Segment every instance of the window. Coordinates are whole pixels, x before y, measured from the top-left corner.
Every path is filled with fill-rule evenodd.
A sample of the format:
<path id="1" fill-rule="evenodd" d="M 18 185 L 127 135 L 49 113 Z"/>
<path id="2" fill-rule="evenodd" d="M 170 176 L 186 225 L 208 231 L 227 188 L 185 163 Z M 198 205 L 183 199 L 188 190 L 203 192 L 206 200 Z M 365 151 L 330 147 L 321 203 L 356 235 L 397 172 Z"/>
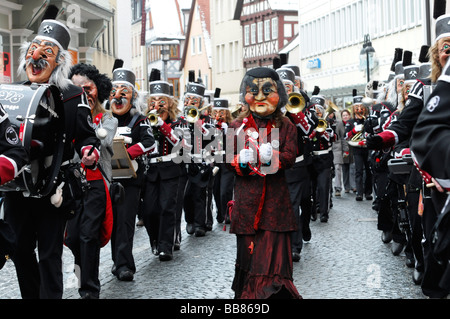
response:
<path id="1" fill-rule="evenodd" d="M 192 38 L 191 47 L 191 54 L 194 55 L 196 54 L 195 49 L 196 51 L 196 38 L 194 37 Z"/>
<path id="2" fill-rule="evenodd" d="M 230 67 L 230 71 L 233 71 L 235 68 L 234 64 L 235 62 L 235 55 L 236 53 L 234 49 L 234 44 L 233 42 L 229 42 L 229 54 L 230 64 L 229 62 Z"/>
<path id="3" fill-rule="evenodd" d="M 260 20 L 257 24 L 257 29 L 258 43 L 264 42 L 263 41 L 263 22 L 261 21 Z"/>
<path id="4" fill-rule="evenodd" d="M 292 25 L 290 23 L 286 23 L 285 25 L 284 23 L 284 34 L 285 38 L 289 38 L 292 37 Z"/>
<path id="5" fill-rule="evenodd" d="M 142 18 L 142 0 L 136 0 L 132 1 L 132 21 L 134 22 Z"/>
<path id="6" fill-rule="evenodd" d="M 278 39 L 278 18 L 276 17 L 274 18 L 272 18 L 272 39 Z"/>
<path id="7" fill-rule="evenodd" d="M 256 24 L 254 23 L 252 24 L 251 25 L 251 44 L 255 44 L 256 42 Z"/>
<path id="8" fill-rule="evenodd" d="M 200 35 L 198 38 L 198 51 L 197 51 L 200 55 L 202 52 L 202 38 Z"/>
<path id="9" fill-rule="evenodd" d="M 264 40 L 266 41 L 270 41 L 270 31 L 271 33 L 270 26 L 270 20 L 265 20 L 264 23 Z"/>
<path id="10" fill-rule="evenodd" d="M 250 41 L 250 27 L 249 25 L 245 25 L 244 28 L 244 45 L 249 45 Z"/>

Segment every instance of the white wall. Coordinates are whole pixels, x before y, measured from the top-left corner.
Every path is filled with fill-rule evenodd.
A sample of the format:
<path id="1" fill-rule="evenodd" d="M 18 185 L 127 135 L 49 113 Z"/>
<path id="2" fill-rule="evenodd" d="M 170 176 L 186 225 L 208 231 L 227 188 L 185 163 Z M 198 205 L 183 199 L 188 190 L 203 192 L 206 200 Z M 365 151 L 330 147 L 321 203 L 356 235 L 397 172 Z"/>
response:
<path id="1" fill-rule="evenodd" d="M 124 67 L 131 69 L 132 67 L 132 36 L 131 19 L 132 21 L 131 12 L 131 0 L 118 0 L 117 3 L 116 22 L 117 44 L 117 58 L 124 60 Z"/>

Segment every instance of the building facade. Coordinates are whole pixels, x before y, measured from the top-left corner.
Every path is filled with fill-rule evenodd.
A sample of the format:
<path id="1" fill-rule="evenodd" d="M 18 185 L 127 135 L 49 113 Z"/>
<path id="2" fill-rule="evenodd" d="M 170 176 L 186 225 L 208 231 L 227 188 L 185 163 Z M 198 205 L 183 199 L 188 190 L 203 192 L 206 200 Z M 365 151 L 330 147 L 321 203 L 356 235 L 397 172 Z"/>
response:
<path id="1" fill-rule="evenodd" d="M 147 74 L 151 74 L 151 69 L 155 68 L 161 71 L 162 79 L 166 79 L 169 83 L 173 84 L 175 97 L 179 97 L 181 93 L 181 82 L 182 74 L 180 67 L 182 51 L 185 44 L 185 18 L 184 13 L 186 7 L 190 7 L 190 0 L 170 0 L 164 1 L 150 0 L 146 0 L 145 42 L 146 48 L 146 60 Z"/>
<path id="2" fill-rule="evenodd" d="M 195 71 L 195 80 L 201 79 L 207 90 L 215 90 L 212 86 L 212 54 L 211 39 L 210 0 L 193 0 L 190 10 L 186 33 L 186 42 L 183 49 L 182 58 L 180 66 L 180 70 L 183 74 L 182 79 L 183 83 L 182 90 L 182 95 L 184 94 L 185 84 L 187 83 L 189 76 L 189 71 L 191 70 Z"/>
<path id="3" fill-rule="evenodd" d="M 245 74 L 245 70 L 242 62 L 243 52 L 243 41 L 240 21 L 233 18 L 236 10 L 237 0 L 211 0 L 211 28 L 212 66 L 213 64 L 212 72 L 213 88 L 221 88 L 221 98 L 225 98 L 229 100 L 229 104 L 234 107 L 239 101 L 239 88 L 240 82 Z"/>
<path id="4" fill-rule="evenodd" d="M 50 4 L 56 5 L 59 9 L 57 19 L 69 27 L 71 34 L 71 40 L 69 48 L 75 63 L 82 62 L 94 64 L 104 72 L 110 74 L 117 49 L 117 42 L 115 34 L 115 7 L 116 1 L 105 0 L 93 1 L 84 0 L 62 1 L 0 0 L 0 51 L 3 57 L 2 62 L 3 70 L 0 74 L 0 82 L 7 83 L 23 80 L 18 78 L 17 71 L 20 55 L 19 51 L 22 44 L 35 36 L 44 13 Z"/>
<path id="5" fill-rule="evenodd" d="M 395 48 L 401 48 L 413 52 L 413 62 L 417 61 L 421 46 L 428 43 L 429 39 L 426 35 L 429 28 L 426 14 L 428 1 L 412 0 L 317 0 L 313 2 L 300 0 L 299 9 L 300 41 L 300 65 L 302 72 L 302 77 L 308 91 L 312 91 L 315 86 L 319 86 L 323 95 L 331 99 L 340 106 L 351 100 L 353 89 L 357 89 L 359 94 L 364 94 L 364 90 L 367 83 L 367 71 L 366 60 L 360 59 L 360 55 L 366 35 L 370 38 L 375 54 L 374 58 L 370 60 L 369 71 L 370 80 L 387 81 L 390 69 L 394 56 Z"/>
<path id="6" fill-rule="evenodd" d="M 236 5 L 235 18 L 241 21 L 243 36 L 243 65 L 245 69 L 248 69 L 260 66 L 273 66 L 273 58 L 279 55 L 280 50 L 293 40 L 298 33 L 298 1 L 288 0 L 238 0 Z"/>

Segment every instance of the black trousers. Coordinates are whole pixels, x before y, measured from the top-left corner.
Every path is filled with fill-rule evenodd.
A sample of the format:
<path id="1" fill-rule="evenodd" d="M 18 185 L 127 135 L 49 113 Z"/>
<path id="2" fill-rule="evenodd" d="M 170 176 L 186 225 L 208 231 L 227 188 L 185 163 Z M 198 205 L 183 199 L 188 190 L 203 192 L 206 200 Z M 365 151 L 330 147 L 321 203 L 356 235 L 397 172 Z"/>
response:
<path id="1" fill-rule="evenodd" d="M 312 209 L 319 208 L 320 218 L 328 218 L 330 206 L 331 178 L 332 158 L 330 154 L 321 155 L 313 156 L 314 169 L 311 175 L 311 185 L 312 191 L 313 205 Z"/>
<path id="2" fill-rule="evenodd" d="M 355 182 L 357 191 L 357 195 L 363 196 L 364 195 L 372 195 L 372 174 L 370 166 L 369 157 L 369 150 L 365 148 L 354 147 L 353 149 L 355 168 Z"/>
<path id="3" fill-rule="evenodd" d="M 16 269 L 21 295 L 23 299 L 61 299 L 63 294 L 63 284 L 62 261 L 64 230 L 66 222 L 63 212 L 52 205 L 50 201 L 51 195 L 39 199 L 24 197 L 20 192 L 6 192 L 4 205 L 6 222 L 10 224 L 16 235 L 16 248 L 13 260 Z M 37 247 L 38 259 L 35 252 Z"/>
<path id="4" fill-rule="evenodd" d="M 115 275 L 125 270 L 129 270 L 134 273 L 136 270 L 134 259 L 132 252 L 135 229 L 135 223 L 137 214 L 139 207 L 140 193 L 142 184 L 133 179 L 125 179 L 120 181 L 124 187 L 125 193 L 125 197 L 123 203 L 119 205 L 113 205 L 113 216 L 114 220 L 113 225 L 113 229 L 111 237 L 111 246 L 112 258 L 115 268 Z"/>
<path id="5" fill-rule="evenodd" d="M 288 183 L 291 202 L 297 219 L 298 230 L 291 233 L 291 238 L 292 252 L 299 253 L 301 252 L 303 244 L 303 237 L 304 229 L 308 228 L 310 220 L 312 203 L 311 200 L 311 183 L 310 174 L 308 170 L 308 166 L 300 166 L 302 167 L 295 168 L 295 174 L 301 178 L 297 181 Z M 288 173 L 294 173 L 291 169 Z"/>
<path id="6" fill-rule="evenodd" d="M 104 180 L 89 181 L 90 189 L 84 194 L 83 206 L 73 219 L 69 220 L 67 224 L 67 235 L 65 241 L 66 246 L 71 250 L 74 256 L 75 264 L 80 266 L 81 273 L 79 293 L 82 297 L 88 293 L 94 297 L 99 298 L 100 288 L 99 273 L 100 253 L 101 245 L 100 238 L 102 225 L 106 211 L 106 194 Z"/>
<path id="7" fill-rule="evenodd" d="M 403 189 L 403 184 L 399 184 L 391 180 L 386 187 L 385 194 L 380 200 L 378 218 L 378 229 L 384 231 L 391 231 L 392 235 L 393 241 L 397 243 L 406 244 L 407 240 L 405 234 L 401 232 L 398 222 L 398 218 L 399 210 L 398 206 L 399 200 L 399 189 Z"/>
<path id="8" fill-rule="evenodd" d="M 146 183 L 143 206 L 142 216 L 151 244 L 156 242 L 158 251 L 168 254 L 172 254 L 176 232 L 177 205 L 179 177 L 162 180 L 159 176 L 156 181 L 151 181 L 147 180 Z"/>
<path id="9" fill-rule="evenodd" d="M 187 184 L 187 175 L 185 174 L 180 176 L 179 181 L 177 188 L 177 194 L 176 215 L 176 233 L 175 242 L 180 243 L 181 243 L 182 238 L 181 229 L 181 220 L 183 211 L 184 201 L 184 197 Z"/>
<path id="10" fill-rule="evenodd" d="M 225 219 L 227 211 L 227 205 L 229 201 L 233 199 L 233 195 L 235 176 L 231 170 L 227 169 L 224 163 L 219 164 L 220 170 L 215 177 L 214 184 L 214 198 L 217 208 L 217 214 L 216 218 L 219 223 L 222 223 Z"/>
<path id="11" fill-rule="evenodd" d="M 206 209 L 207 199 L 208 185 L 200 185 L 193 182 L 188 178 L 188 179 L 184 196 L 184 203 L 185 219 L 187 224 L 193 224 L 194 229 L 201 229 L 206 230 L 207 214 L 207 207 Z"/>
<path id="12" fill-rule="evenodd" d="M 421 286 L 422 292 L 427 296 L 431 298 L 442 298 L 448 295 L 450 291 L 448 287 L 449 283 L 445 281 L 445 275 L 450 269 L 448 265 L 439 264 L 434 257 L 432 252 L 431 237 L 433 227 L 441 210 L 444 205 L 446 197 L 446 193 L 441 193 L 435 190 L 431 190 L 424 187 L 423 189 L 424 209 L 422 216 L 422 225 L 425 239 L 423 243 L 423 247 L 425 268 L 423 280 Z"/>

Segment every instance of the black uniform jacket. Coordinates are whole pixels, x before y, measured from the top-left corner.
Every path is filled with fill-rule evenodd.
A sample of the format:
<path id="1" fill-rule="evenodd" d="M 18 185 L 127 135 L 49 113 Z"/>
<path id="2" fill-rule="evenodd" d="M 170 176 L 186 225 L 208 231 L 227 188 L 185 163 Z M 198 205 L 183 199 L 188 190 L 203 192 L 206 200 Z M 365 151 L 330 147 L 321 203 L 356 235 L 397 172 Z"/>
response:
<path id="1" fill-rule="evenodd" d="M 20 140 L 16 132 L 12 126 L 8 118 L 8 115 L 0 103 L 0 185 L 2 185 L 16 177 L 21 169 L 28 161 L 28 153 L 22 145 Z"/>
<path id="2" fill-rule="evenodd" d="M 427 79 L 425 80 L 418 80 L 412 87 L 408 96 L 405 106 L 399 116 L 397 120 L 390 125 L 387 130 L 394 132 L 397 137 L 397 143 L 410 139 L 418 118 L 423 108 L 424 103 L 423 98 L 424 98 L 424 94 L 423 90 L 425 85 L 431 85 L 431 79 Z"/>
<path id="3" fill-rule="evenodd" d="M 429 99 L 425 102 L 425 106 L 420 114 L 413 132 L 410 146 L 413 154 L 412 154 L 420 168 L 432 176 L 446 189 L 450 189 L 450 146 L 449 148 L 450 135 L 450 59 L 449 59 Z"/>
<path id="4" fill-rule="evenodd" d="M 154 128 L 153 130 L 155 138 L 158 142 L 158 151 L 156 155 L 149 155 L 149 161 L 147 173 L 147 179 L 152 182 L 155 182 L 159 177 L 161 180 L 165 180 L 174 178 L 178 177 L 182 175 L 182 169 L 181 165 L 176 163 L 172 160 L 170 160 L 170 156 L 179 156 L 176 152 L 172 153 L 174 146 L 165 135 L 160 132 L 159 128 Z M 166 122 L 173 130 L 177 125 L 178 121 L 168 121 Z M 179 143 L 182 141 L 180 139 Z"/>

